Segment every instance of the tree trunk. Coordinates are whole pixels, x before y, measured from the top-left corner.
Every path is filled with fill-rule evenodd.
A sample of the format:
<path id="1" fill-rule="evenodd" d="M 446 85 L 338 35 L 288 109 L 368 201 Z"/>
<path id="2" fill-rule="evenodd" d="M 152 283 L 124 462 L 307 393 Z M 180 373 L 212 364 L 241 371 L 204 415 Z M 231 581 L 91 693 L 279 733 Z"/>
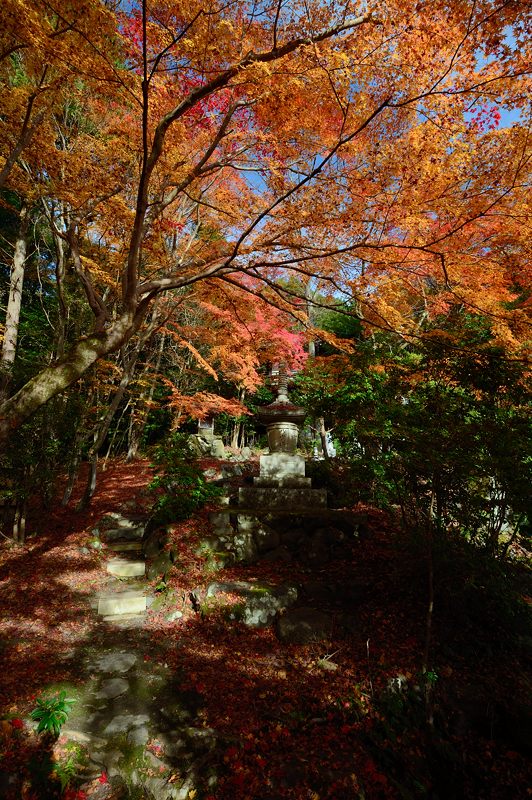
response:
<path id="1" fill-rule="evenodd" d="M 128 433 L 128 450 L 126 458 L 126 463 L 136 459 L 140 445 L 141 437 L 144 426 L 143 422 L 136 419 L 136 407 L 132 404 L 130 412 L 130 419 Z"/>
<path id="2" fill-rule="evenodd" d="M 29 381 L 12 397 L 0 405 L 0 443 L 6 441 L 22 423 L 53 397 L 59 394 L 79 379 L 99 358 L 115 351 L 129 340 L 138 329 L 145 315 L 141 313 L 136 314 L 125 313 L 119 318 L 104 332 L 92 334 L 79 341 L 65 357 L 53 365 L 44 369 Z"/>
<path id="3" fill-rule="evenodd" d="M 321 443 L 322 447 L 323 455 L 326 460 L 330 460 L 330 455 L 328 450 L 327 435 L 324 419 L 322 416 L 317 419 L 317 425 Z"/>
<path id="4" fill-rule="evenodd" d="M 139 406 L 143 405 L 148 407 L 142 410 L 142 417 L 139 419 L 135 417 L 135 406 L 132 407 L 128 437 L 128 452 L 125 460 L 128 462 L 136 458 L 146 423 L 148 411 L 154 396 L 156 381 L 156 376 L 160 369 L 166 339 L 166 335 L 162 333 L 160 338 L 154 370 L 155 375 L 150 384 L 149 392 L 143 391 L 139 399 Z M 146 365 L 146 370 L 149 366 L 149 361 Z"/>
<path id="5" fill-rule="evenodd" d="M 81 458 L 81 451 L 84 439 L 77 431 L 76 433 L 73 449 L 71 455 L 68 472 L 68 477 L 67 482 L 61 502 L 62 507 L 67 506 L 72 494 L 73 489 L 77 480 Z"/>
<path id="6" fill-rule="evenodd" d="M 0 358 L 0 403 L 7 399 L 12 378 L 12 372 L 16 354 L 25 266 L 27 251 L 27 238 L 29 223 L 29 215 L 27 207 L 23 206 L 20 212 L 20 223 L 18 236 L 15 245 L 10 282 L 10 289 L 6 316 L 4 336 Z"/>
<path id="7" fill-rule="evenodd" d="M 27 509 L 27 504 L 26 500 L 19 500 L 17 503 L 13 525 L 13 540 L 17 543 L 21 545 L 25 543 L 26 519 Z"/>
<path id="8" fill-rule="evenodd" d="M 237 419 L 234 423 L 232 432 L 231 436 L 230 445 L 231 448 L 238 449 L 239 445 L 239 441 L 241 437 L 242 427 L 242 421 Z"/>
<path id="9" fill-rule="evenodd" d="M 231 447 L 235 449 L 240 449 L 244 444 L 243 440 L 244 438 L 245 423 L 243 419 L 239 418 L 234 421 L 231 439 Z M 238 398 L 239 402 L 243 403 L 246 395 L 246 391 L 243 387 L 239 389 Z"/>
<path id="10" fill-rule="evenodd" d="M 65 254 L 65 243 L 58 235 L 54 226 L 52 226 L 52 234 L 56 252 L 56 266 L 55 270 L 56 280 L 56 288 L 59 312 L 58 316 L 56 334 L 56 343 L 55 352 L 58 359 L 64 356 L 66 333 L 65 335 L 68 313 L 64 295 L 65 263 L 66 259 Z"/>

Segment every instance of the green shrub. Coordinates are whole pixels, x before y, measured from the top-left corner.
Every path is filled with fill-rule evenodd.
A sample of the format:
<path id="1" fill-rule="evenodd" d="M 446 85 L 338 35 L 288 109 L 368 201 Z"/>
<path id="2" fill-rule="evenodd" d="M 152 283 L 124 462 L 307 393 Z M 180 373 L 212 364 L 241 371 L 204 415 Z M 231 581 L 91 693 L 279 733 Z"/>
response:
<path id="1" fill-rule="evenodd" d="M 188 444 L 186 434 L 173 433 L 162 443 L 154 449 L 152 465 L 157 473 L 148 488 L 158 494 L 153 509 L 156 522 L 161 525 L 174 521 L 186 519 L 209 502 L 219 497 L 222 490 L 206 480 L 199 466 L 194 460 L 194 456 Z"/>
<path id="2" fill-rule="evenodd" d="M 37 705 L 30 715 L 33 720 L 38 721 L 37 733 L 43 733 L 52 734 L 57 737 L 59 735 L 61 728 L 67 720 L 72 706 L 75 701 L 71 698 L 66 698 L 66 691 L 62 691 L 57 694 L 47 697 L 41 697 L 37 699 Z"/>

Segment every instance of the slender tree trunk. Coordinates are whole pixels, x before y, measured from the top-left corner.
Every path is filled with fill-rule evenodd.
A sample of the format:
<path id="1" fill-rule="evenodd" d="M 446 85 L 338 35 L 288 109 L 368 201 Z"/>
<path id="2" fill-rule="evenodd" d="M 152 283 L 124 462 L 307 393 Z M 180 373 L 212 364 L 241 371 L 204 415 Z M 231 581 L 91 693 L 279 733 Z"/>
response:
<path id="1" fill-rule="evenodd" d="M 78 507 L 78 510 L 83 510 L 89 505 L 96 488 L 98 455 L 107 435 L 112 421 L 129 384 L 133 376 L 138 356 L 140 345 L 137 345 L 136 350 L 124 367 L 121 380 L 110 405 L 106 413 L 101 421 L 95 431 L 95 440 L 89 455 L 89 463 L 90 465 L 87 483 L 84 495 Z"/>
<path id="2" fill-rule="evenodd" d="M 64 357 L 65 343 L 65 333 L 68 313 L 64 295 L 65 260 L 65 243 L 57 233 L 54 226 L 52 226 L 52 234 L 54 242 L 56 254 L 56 266 L 55 270 L 56 276 L 56 288 L 59 312 L 58 317 L 56 333 L 56 344 L 55 351 L 58 358 Z"/>
<path id="3" fill-rule="evenodd" d="M 102 471 L 105 471 L 107 467 L 107 462 L 110 456 L 113 449 L 117 434 L 118 428 L 123 418 L 128 411 L 131 404 L 131 400 L 128 400 L 124 407 L 120 416 L 116 424 L 108 446 L 106 454 L 103 461 Z M 122 441 L 125 439 L 124 435 L 122 435 Z M 129 437 L 129 429 L 127 435 Z"/>
<path id="4" fill-rule="evenodd" d="M 241 434 L 242 424 L 241 420 L 235 420 L 234 425 L 233 423 L 233 428 L 230 441 L 230 446 L 235 449 L 238 449 L 238 445 Z"/>
<path id="5" fill-rule="evenodd" d="M 135 418 L 135 407 L 132 407 L 131 414 L 128 438 L 128 451 L 126 459 L 128 462 L 136 458 L 146 423 L 148 410 L 153 399 L 156 383 L 156 376 L 160 369 L 166 339 L 166 335 L 161 333 L 154 370 L 155 374 L 150 384 L 148 392 L 143 391 L 139 399 L 139 406 L 146 406 L 142 411 L 142 419 Z M 149 368 L 147 363 L 146 368 Z"/>
<path id="6" fill-rule="evenodd" d="M 319 433 L 324 458 L 328 461 L 330 459 L 330 455 L 328 450 L 327 435 L 324 419 L 323 417 L 319 417 L 317 420 L 318 433 Z"/>
<path id="7" fill-rule="evenodd" d="M 13 540 L 19 544 L 24 544 L 25 540 L 26 525 L 27 505 L 26 500 L 19 500 L 16 507 L 13 525 Z"/>
<path id="8" fill-rule="evenodd" d="M 140 445 L 141 435 L 144 427 L 140 420 L 136 419 L 136 408 L 133 404 L 130 411 L 130 418 L 128 432 L 128 450 L 126 458 L 126 462 L 129 462 L 133 460 L 137 457 Z"/>
<path id="9" fill-rule="evenodd" d="M 245 424 L 242 419 L 235 419 L 231 436 L 231 441 L 230 446 L 233 448 L 238 449 L 243 446 Z M 243 403 L 245 398 L 246 392 L 245 388 L 240 388 L 238 394 L 239 403 Z"/>
<path id="10" fill-rule="evenodd" d="M 81 459 L 81 450 L 84 439 L 77 431 L 75 438 L 69 466 L 67 484 L 65 488 L 61 503 L 64 508 L 69 502 L 78 476 Z"/>
<path id="11" fill-rule="evenodd" d="M 10 289 L 6 316 L 4 336 L 0 358 L 0 404 L 8 398 L 12 377 L 12 372 L 16 354 L 22 298 L 25 264 L 27 253 L 27 240 L 29 224 L 29 215 L 27 207 L 23 206 L 20 212 L 20 225 L 15 247 L 10 282 Z"/>

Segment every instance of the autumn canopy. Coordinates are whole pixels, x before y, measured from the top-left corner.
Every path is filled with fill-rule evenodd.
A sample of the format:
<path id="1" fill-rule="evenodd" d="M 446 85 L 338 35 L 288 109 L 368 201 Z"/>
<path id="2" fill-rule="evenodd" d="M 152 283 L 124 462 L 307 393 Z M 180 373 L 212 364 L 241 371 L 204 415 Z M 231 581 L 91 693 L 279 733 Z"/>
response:
<path id="1" fill-rule="evenodd" d="M 351 309 L 369 328 L 397 332 L 407 340 L 420 334 L 423 321 L 459 306 L 490 319 L 495 338 L 511 358 L 524 359 L 530 315 L 530 4 L 523 0 L 423 1 L 395 0 L 374 6 L 350 2 L 168 2 L 3 0 L 1 44 L 0 182 L 5 203 L 16 209 L 21 240 L 37 218 L 49 228 L 49 264 L 60 306 L 55 351 L 43 368 L 6 392 L 0 414 L 4 438 L 51 398 L 79 379 L 96 362 L 170 319 L 178 306 L 203 309 L 190 330 L 182 315 L 171 336 L 200 352 L 198 339 L 218 332 L 212 371 L 233 353 L 232 369 L 242 385 L 254 381 L 252 365 L 267 360 L 279 314 L 284 315 L 286 352 L 295 351 L 289 328 L 314 336 L 305 297 Z M 75 294 L 86 309 L 78 339 L 69 336 Z M 228 315 L 248 336 L 230 339 Z M 233 355 L 242 346 L 240 363 Z"/>
<path id="2" fill-rule="evenodd" d="M 0 605 L 0 796 L 36 800 L 169 796 L 200 800 L 507 800 L 526 796 L 530 782 L 530 590 L 532 450 L 530 363 L 532 300 L 532 0 L 84 0 L 0 0 Z"/>

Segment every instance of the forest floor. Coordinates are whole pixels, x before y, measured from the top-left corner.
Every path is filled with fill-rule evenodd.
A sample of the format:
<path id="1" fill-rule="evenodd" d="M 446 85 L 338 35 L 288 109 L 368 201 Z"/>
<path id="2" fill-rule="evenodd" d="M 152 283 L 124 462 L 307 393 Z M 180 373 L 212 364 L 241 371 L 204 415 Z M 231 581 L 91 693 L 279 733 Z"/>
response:
<path id="1" fill-rule="evenodd" d="M 502 586 L 493 572 L 471 561 L 471 554 L 450 547 L 435 562 L 435 603 L 429 642 L 427 638 L 428 571 L 425 545 L 404 534 L 383 512 L 365 507 L 369 522 L 365 537 L 352 543 L 351 555 L 311 570 L 305 565 L 262 561 L 250 566 L 237 565 L 214 573 L 204 558 L 196 554 L 198 542 L 210 532 L 207 510 L 173 527 L 172 541 L 180 556 L 167 585 L 180 599 L 181 616 L 170 623 L 162 612 L 149 611 L 142 629 L 128 634 L 130 650 L 133 646 L 144 663 L 164 667 L 179 677 L 181 690 L 194 693 L 204 727 L 217 732 L 217 787 L 190 791 L 190 800 L 326 800 L 384 800 L 426 798 L 437 800 L 514 800 L 532 795 L 530 708 L 530 637 L 526 629 L 526 587 L 522 568 L 515 567 L 515 590 Z M 0 772 L 25 775 L 39 740 L 27 720 L 38 696 L 52 685 L 80 681 L 80 653 L 104 645 L 110 633 L 88 602 L 105 584 L 101 553 L 89 547 L 92 529 L 105 514 L 132 509 L 148 512 L 152 499 L 146 489 L 151 476 L 149 462 L 114 462 L 99 477 L 98 490 L 88 511 L 75 512 L 76 494 L 67 508 L 34 509 L 25 546 L 2 545 L 0 553 Z M 323 602 L 334 621 L 351 614 L 352 625 L 335 625 L 329 640 L 305 646 L 281 644 L 272 627 L 251 630 L 215 604 L 198 612 L 187 598 L 213 581 L 323 582 L 331 586 L 364 585 L 364 593 L 351 603 L 333 593 Z M 105 772 L 64 797 L 109 800 L 117 795 Z M 33 798 L 29 781 L 19 781 L 21 800 Z M 420 673 L 427 643 L 430 669 L 428 682 Z"/>

